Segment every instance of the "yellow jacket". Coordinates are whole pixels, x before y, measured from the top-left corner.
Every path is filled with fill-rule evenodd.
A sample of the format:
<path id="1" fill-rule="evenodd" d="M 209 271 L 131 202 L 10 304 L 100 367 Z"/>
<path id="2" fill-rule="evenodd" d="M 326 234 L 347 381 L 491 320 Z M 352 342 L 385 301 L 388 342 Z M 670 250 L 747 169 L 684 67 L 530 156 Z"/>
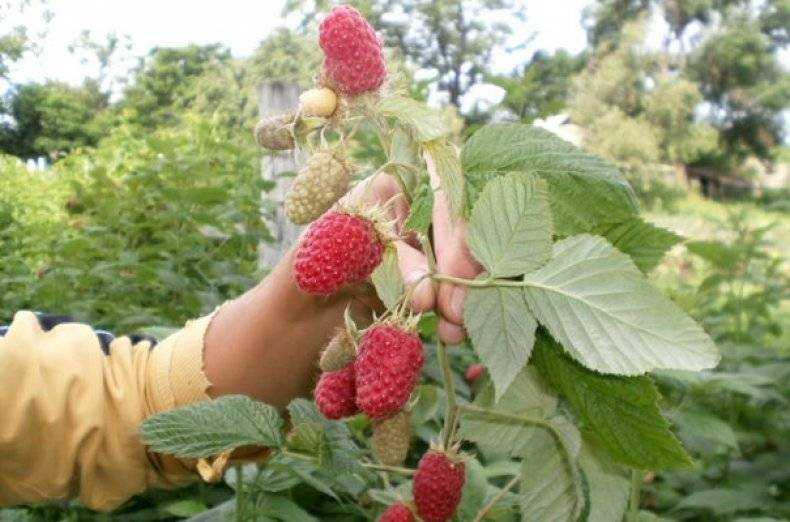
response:
<path id="1" fill-rule="evenodd" d="M 43 330 L 35 314 L 23 311 L 17 313 L 5 336 L 0 338 L 0 506 L 76 498 L 92 509 L 108 510 L 150 487 L 172 487 L 198 478 L 196 470 L 206 462 L 185 461 L 147 451 L 137 434 L 140 422 L 152 414 L 206 399 L 209 383 L 202 370 L 203 337 L 213 314 L 193 321 L 153 348 L 148 340 L 133 345 L 128 337 L 113 339 L 107 356 L 102 352 L 98 338 L 89 326 L 73 323 L 58 325 L 48 331 Z"/>

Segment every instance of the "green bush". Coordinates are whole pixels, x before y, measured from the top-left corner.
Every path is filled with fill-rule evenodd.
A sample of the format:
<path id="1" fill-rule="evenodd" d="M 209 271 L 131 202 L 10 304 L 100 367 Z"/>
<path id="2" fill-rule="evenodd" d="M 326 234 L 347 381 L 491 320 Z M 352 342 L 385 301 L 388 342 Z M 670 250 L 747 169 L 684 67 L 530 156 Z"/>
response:
<path id="1" fill-rule="evenodd" d="M 6 317 L 18 309 L 33 309 L 69 314 L 98 325 L 124 331 L 148 325 L 172 325 L 205 312 L 249 287 L 258 276 L 257 246 L 266 233 L 259 214 L 261 182 L 257 154 L 253 144 L 233 136 L 195 116 L 180 126 L 149 133 L 132 126 L 118 127 L 95 148 L 78 151 L 58 163 L 47 173 L 30 173 L 19 164 L 6 159 L 0 194 L 0 216 L 4 263 L 0 268 L 0 308 Z"/>

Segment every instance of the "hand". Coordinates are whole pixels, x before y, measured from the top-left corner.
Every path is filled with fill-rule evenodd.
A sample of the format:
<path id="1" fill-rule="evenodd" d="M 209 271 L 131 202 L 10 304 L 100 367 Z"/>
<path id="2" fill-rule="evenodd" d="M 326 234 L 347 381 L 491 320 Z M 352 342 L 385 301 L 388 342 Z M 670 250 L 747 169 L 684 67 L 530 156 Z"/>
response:
<path id="1" fill-rule="evenodd" d="M 205 335 L 204 369 L 211 386 L 208 393 L 213 397 L 239 393 L 254 397 L 282 409 L 295 397 L 308 395 L 314 384 L 319 354 L 343 320 L 344 311 L 348 305 L 361 324 L 370 319 L 370 307 L 377 302 L 368 285 L 346 290 L 328 297 L 308 295 L 296 286 L 293 271 L 294 250 L 288 253 L 259 285 L 222 307 L 214 318 Z M 400 267 L 406 284 L 413 288 L 411 305 L 415 311 L 436 310 L 439 315 L 438 333 L 441 340 L 450 345 L 464 340 L 463 309 L 466 288 L 446 283 L 436 284 L 430 279 L 427 257 L 409 237 L 396 241 Z M 439 273 L 472 279 L 481 269 L 471 256 L 466 245 L 467 228 L 464 222 L 451 216 L 446 197 L 438 181 L 433 164 L 428 157 L 428 167 L 435 196 L 433 223 L 434 247 Z M 360 183 L 344 198 L 346 202 L 366 205 L 387 203 L 399 233 L 409 213 L 408 204 L 396 179 L 389 175 L 379 174 Z"/>
<path id="2" fill-rule="evenodd" d="M 457 344 L 463 341 L 466 335 L 463 326 L 463 311 L 468 287 L 444 282 L 438 285 L 430 280 L 429 268 L 426 256 L 413 241 L 400 240 L 395 242 L 398 253 L 400 267 L 406 287 L 412 287 L 412 309 L 418 313 L 435 309 L 439 316 L 438 331 L 439 339 L 448 344 Z M 483 269 L 473 258 L 467 246 L 467 223 L 460 218 L 453 218 L 447 196 L 441 186 L 432 157 L 424 155 L 434 195 L 433 220 L 433 243 L 438 273 L 463 278 L 475 278 Z M 409 214 L 409 208 L 397 181 L 391 175 L 379 174 L 360 183 L 343 199 L 348 202 L 366 205 L 376 204 L 383 205 L 390 201 L 392 215 L 399 233 Z"/>

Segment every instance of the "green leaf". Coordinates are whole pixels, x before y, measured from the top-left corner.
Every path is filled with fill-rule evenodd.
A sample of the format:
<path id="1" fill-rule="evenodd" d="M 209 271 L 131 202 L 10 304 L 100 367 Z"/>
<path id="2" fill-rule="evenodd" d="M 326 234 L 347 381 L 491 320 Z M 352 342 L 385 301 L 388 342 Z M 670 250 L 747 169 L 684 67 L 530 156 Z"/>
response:
<path id="1" fill-rule="evenodd" d="M 545 334 L 539 334 L 533 358 L 541 373 L 557 391 L 566 398 L 583 426 L 583 434 L 604 450 L 617 462 L 639 469 L 655 470 L 690 466 L 691 460 L 669 428 L 668 422 L 662 417 L 657 404 L 659 396 L 655 387 L 648 377 L 623 377 L 599 374 L 586 369 L 563 354 L 560 346 Z"/>
<path id="2" fill-rule="evenodd" d="M 469 224 L 469 247 L 473 255 L 493 277 L 503 278 L 515 276 L 534 271 L 544 265 L 551 258 L 551 220 L 545 182 L 535 177 L 511 174 L 494 179 L 486 185 L 474 207 Z"/>
<path id="3" fill-rule="evenodd" d="M 488 369 L 496 391 L 496 397 L 500 398 L 526 364 L 532 351 L 537 324 L 528 307 L 521 289 L 504 287 L 485 287 L 483 288 L 470 288 L 465 305 L 464 314 L 465 325 L 472 341 L 473 348 Z"/>
<path id="4" fill-rule="evenodd" d="M 175 455 L 188 458 L 198 458 L 212 456 L 242 446 L 255 446 L 278 447 L 283 443 L 281 430 L 283 422 L 276 410 L 271 406 L 240 395 L 228 395 L 212 401 L 207 401 L 160 413 L 148 418 L 142 423 L 140 428 L 142 439 L 155 452 Z"/>
<path id="5" fill-rule="evenodd" d="M 289 412 L 294 434 L 288 443 L 292 447 L 315 458 L 315 464 L 325 470 L 336 474 L 350 471 L 355 472 L 362 469 L 359 463 L 361 452 L 352 439 L 348 426 L 344 423 L 325 419 L 318 411 L 313 401 L 309 401 L 305 399 L 294 399 L 287 408 Z"/>
<path id="6" fill-rule="evenodd" d="M 579 433 L 566 421 L 564 421 L 563 437 L 556 437 L 544 430 L 535 433 L 527 450 L 523 455 L 522 468 L 522 478 L 520 484 L 521 520 L 527 522 L 563 521 L 576 522 L 584 507 L 584 496 L 577 470 L 580 445 Z"/>
<path id="7" fill-rule="evenodd" d="M 685 510 L 710 511 L 717 515 L 723 515 L 763 508 L 769 500 L 767 496 L 753 491 L 719 488 L 707 490 L 697 491 L 681 500 L 675 507 L 675 511 Z"/>
<path id="8" fill-rule="evenodd" d="M 537 431 L 546 429 L 538 425 L 556 412 L 558 402 L 557 398 L 545 384 L 534 368 L 528 366 L 521 371 L 507 391 L 499 400 L 495 400 L 493 387 L 487 386 L 475 397 L 474 406 L 494 413 L 492 416 L 484 412 L 463 412 L 459 433 L 462 439 L 476 442 L 485 452 L 502 456 L 517 457 L 529 451 L 531 440 Z M 497 416 L 497 413 L 506 414 L 514 418 Z M 532 424 L 526 421 L 533 418 Z"/>
<path id="9" fill-rule="evenodd" d="M 413 131 L 415 139 L 420 142 L 426 142 L 445 136 L 451 132 L 451 122 L 446 112 L 432 108 L 411 98 L 399 96 L 392 96 L 383 99 L 378 107 L 384 116 L 395 118 Z"/>
<path id="10" fill-rule="evenodd" d="M 267 515 L 285 522 L 318 522 L 319 519 L 311 515 L 300 506 L 285 496 L 268 494 L 263 494 L 256 504 L 258 507 L 256 514 Z"/>
<path id="11" fill-rule="evenodd" d="M 196 499 L 188 498 L 167 503 L 159 506 L 159 509 L 170 515 L 182 518 L 186 518 L 203 512 L 208 509 L 205 503 Z"/>
<path id="12" fill-rule="evenodd" d="M 398 258 L 397 251 L 394 245 L 388 245 L 384 253 L 382 261 L 372 274 L 372 280 L 378 296 L 387 309 L 392 309 L 397 305 L 403 294 L 405 289 L 398 262 Z"/>
<path id="13" fill-rule="evenodd" d="M 435 167 L 436 173 L 440 180 L 441 188 L 445 193 L 448 200 L 451 212 L 454 216 L 458 216 L 462 215 L 464 208 L 464 187 L 465 183 L 460 161 L 456 152 L 452 145 L 448 142 L 444 140 L 433 140 L 423 144 L 425 153 L 431 157 Z"/>
<path id="14" fill-rule="evenodd" d="M 413 198 L 416 190 L 422 180 L 427 180 L 427 176 L 419 154 L 419 149 L 418 145 L 407 131 L 402 128 L 398 127 L 392 130 L 390 142 L 390 148 L 387 160 L 392 164 L 392 172 L 399 177 L 409 197 Z"/>
<path id="15" fill-rule="evenodd" d="M 739 261 L 741 257 L 736 249 L 718 241 L 708 240 L 700 241 L 690 241 L 685 244 L 686 248 L 692 253 L 702 258 L 717 267 L 725 269 L 734 267 Z"/>
<path id="16" fill-rule="evenodd" d="M 404 226 L 406 230 L 411 230 L 421 232 L 427 235 L 432 219 L 433 208 L 434 200 L 433 193 L 428 182 L 418 185 L 414 198 L 412 202 L 409 216 Z"/>
<path id="17" fill-rule="evenodd" d="M 639 269 L 645 273 L 652 271 L 660 262 L 665 254 L 672 247 L 683 239 L 675 233 L 648 223 L 637 217 L 633 217 L 623 222 L 615 224 L 606 224 L 596 227 L 595 233 L 604 237 L 623 253 L 629 255 Z"/>
<path id="18" fill-rule="evenodd" d="M 687 445 L 693 449 L 697 449 L 701 452 L 708 453 L 716 452 L 722 446 L 734 450 L 738 449 L 738 439 L 732 427 L 725 421 L 707 412 L 681 409 L 671 413 L 668 416 L 676 426 L 679 438 Z"/>
<path id="19" fill-rule="evenodd" d="M 457 516 L 459 520 L 473 520 L 485 503 L 488 486 L 483 467 L 477 460 L 471 459 L 466 462 L 466 479 L 463 490 L 462 498 L 457 511 Z"/>
<path id="20" fill-rule="evenodd" d="M 674 303 L 649 284 L 628 256 L 618 251 L 602 237 L 579 235 L 555 243 L 552 260 L 544 267 L 524 276 L 526 299 L 533 314 L 574 358 L 590 369 L 612 374 L 637 375 L 656 369 L 676 369 L 699 370 L 715 367 L 719 360 L 718 351 L 709 336 Z"/>
<path id="21" fill-rule="evenodd" d="M 589 505 L 588 510 L 587 522 L 609 522 L 622 520 L 627 509 L 630 492 L 630 481 L 624 470 L 617 467 L 603 458 L 587 444 L 583 444 L 581 453 L 580 466 L 587 480 Z"/>
<path id="22" fill-rule="evenodd" d="M 478 191 L 489 179 L 508 172 L 520 172 L 537 175 L 547 181 L 556 234 L 563 236 L 591 230 L 598 224 L 620 222 L 635 214 L 637 210 L 636 199 L 632 189 L 614 166 L 600 158 L 586 153 L 545 130 L 522 124 L 499 124 L 486 126 L 477 131 L 467 142 L 462 152 L 462 164 L 472 191 Z"/>

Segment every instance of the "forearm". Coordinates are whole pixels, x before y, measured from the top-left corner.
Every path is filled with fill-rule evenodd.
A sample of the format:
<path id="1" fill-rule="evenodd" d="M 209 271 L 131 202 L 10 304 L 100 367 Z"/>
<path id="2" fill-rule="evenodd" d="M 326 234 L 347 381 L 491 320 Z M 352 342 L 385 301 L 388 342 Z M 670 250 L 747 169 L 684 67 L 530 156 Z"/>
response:
<path id="1" fill-rule="evenodd" d="M 319 353 L 329 340 L 337 326 L 341 326 L 346 305 L 351 304 L 355 317 L 363 321 L 368 317 L 372 298 L 363 288 L 327 297 L 309 295 L 297 289 L 292 272 L 293 251 L 288 253 L 272 272 L 257 286 L 240 297 L 224 305 L 216 315 L 205 335 L 204 369 L 211 386 L 208 393 L 214 397 L 229 394 L 246 394 L 283 409 L 293 398 L 309 394 L 316 372 Z"/>

